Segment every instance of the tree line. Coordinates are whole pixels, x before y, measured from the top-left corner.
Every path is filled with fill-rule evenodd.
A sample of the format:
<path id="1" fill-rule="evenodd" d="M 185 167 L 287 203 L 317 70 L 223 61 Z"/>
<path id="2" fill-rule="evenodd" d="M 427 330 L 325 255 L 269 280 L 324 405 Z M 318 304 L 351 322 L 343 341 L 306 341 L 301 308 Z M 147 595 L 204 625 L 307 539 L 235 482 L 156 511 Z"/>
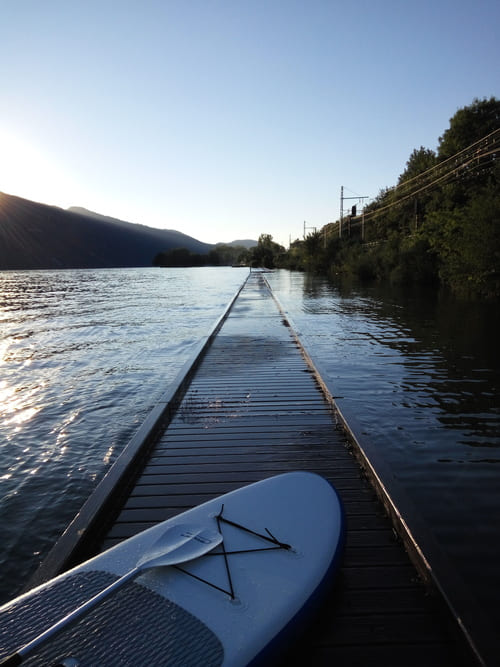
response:
<path id="1" fill-rule="evenodd" d="M 365 281 L 386 280 L 401 284 L 424 283 L 434 285 L 445 285 L 456 292 L 488 297 L 500 297 L 500 102 L 494 97 L 477 101 L 455 112 L 435 151 L 422 146 L 412 152 L 395 186 L 383 189 L 364 211 L 344 218 L 340 234 L 339 221 L 329 224 L 302 240 L 294 241 L 286 253 L 277 252 L 273 260 L 275 264 L 286 268 L 319 272 L 333 276 L 351 275 Z"/>
<path id="2" fill-rule="evenodd" d="M 227 266 L 241 266 L 275 268 L 284 256 L 286 251 L 284 247 L 274 242 L 272 236 L 268 234 L 261 234 L 256 245 L 250 248 L 244 246 L 234 245 L 218 244 L 207 254 L 194 253 L 184 247 L 172 249 L 158 253 L 153 260 L 153 265 L 163 267 Z"/>
<path id="3" fill-rule="evenodd" d="M 248 264 L 249 255 L 249 251 L 245 246 L 221 244 L 217 244 L 208 254 L 195 253 L 184 247 L 174 248 L 164 251 L 158 253 L 153 260 L 153 265 L 163 267 L 188 267 L 211 266 L 223 266 L 244 265 Z"/>

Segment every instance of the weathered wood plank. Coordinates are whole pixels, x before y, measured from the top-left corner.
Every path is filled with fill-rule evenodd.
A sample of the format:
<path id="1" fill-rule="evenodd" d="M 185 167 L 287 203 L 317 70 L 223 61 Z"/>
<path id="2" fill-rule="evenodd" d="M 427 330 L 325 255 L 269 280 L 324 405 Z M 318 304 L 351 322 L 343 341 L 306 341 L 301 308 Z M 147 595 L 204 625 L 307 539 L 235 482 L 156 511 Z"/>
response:
<path id="1" fill-rule="evenodd" d="M 274 425 L 263 427 L 256 427 L 254 432 L 235 424 L 224 425 L 219 423 L 216 430 L 210 423 L 202 429 L 186 425 L 180 428 L 175 426 L 159 440 L 158 446 L 168 446 L 172 443 L 180 443 L 185 442 L 191 445 L 198 441 L 207 442 L 213 440 L 230 440 L 243 443 L 250 442 L 264 448 L 266 445 L 285 444 L 298 445 L 307 451 L 307 447 L 315 447 L 319 455 L 332 442 L 331 423 L 327 431 L 324 427 L 302 424 L 300 428 Z M 334 449 L 332 453 L 338 451 Z"/>
<path id="2" fill-rule="evenodd" d="M 343 501 L 350 491 L 358 492 L 359 486 L 358 481 L 354 478 L 349 477 L 344 479 L 339 479 L 335 486 L 340 493 Z M 160 480 L 157 481 L 160 483 L 154 484 L 140 484 L 140 490 L 137 486 L 139 495 L 147 495 L 154 496 L 156 492 L 161 491 L 162 486 Z M 189 485 L 189 489 L 191 493 L 196 493 L 196 485 Z M 179 495 L 172 494 L 169 492 L 168 496 L 172 498 L 178 498 Z M 186 494 L 179 494 L 185 496 L 188 500 L 192 497 L 189 492 Z M 216 488 L 220 489 L 226 487 L 222 484 L 218 484 Z M 235 482 L 236 485 L 243 486 L 243 482 Z M 135 491 L 130 493 L 128 497 L 132 497 L 134 495 Z M 292 467 L 288 470 L 295 470 L 297 469 Z M 213 495 L 217 495 L 216 491 Z M 193 505 L 199 503 L 193 503 Z"/>
<path id="3" fill-rule="evenodd" d="M 459 655 L 455 656 L 453 649 L 447 645 L 437 644 L 432 645 L 416 643 L 374 645 L 316 645 L 306 637 L 302 643 L 309 643 L 309 648 L 301 650 L 294 649 L 280 664 L 289 667 L 301 667 L 306 664 L 316 667 L 332 667 L 332 665 L 354 667 L 365 667 L 369 665 L 381 665 L 385 667 L 441 667 L 446 664 L 453 664 L 457 667 L 468 665 Z M 450 663 L 450 653 L 454 662 Z"/>
<path id="4" fill-rule="evenodd" d="M 217 447 L 217 443 L 203 447 L 192 446 L 187 449 L 175 446 L 163 449 L 150 461 L 150 466 L 167 464 L 172 466 L 181 465 L 196 465 L 199 461 L 200 465 L 213 463 L 214 466 L 227 463 L 236 465 L 240 464 L 251 463 L 252 458 L 262 462 L 261 464 L 286 462 L 289 454 L 296 454 L 296 461 L 311 461 L 311 454 L 305 453 L 301 456 L 292 446 L 288 447 L 284 442 L 277 452 L 262 448 L 258 448 L 248 445 L 240 447 L 228 444 L 223 447 Z M 319 465 L 335 466 L 339 462 L 344 463 L 345 459 L 335 455 L 321 454 L 315 458 Z"/>
<path id="5" fill-rule="evenodd" d="M 231 415 L 226 416 L 215 413 L 205 418 L 201 417 L 197 419 L 195 414 L 191 417 L 187 414 L 176 416 L 172 422 L 172 427 L 182 428 L 183 424 L 187 427 L 192 428 L 194 424 L 198 424 L 203 428 L 211 428 L 216 424 L 218 425 L 223 424 L 232 426 L 231 422 L 238 419 L 238 427 L 244 429 L 250 430 L 255 423 L 262 429 L 272 428 L 293 427 L 299 429 L 305 426 L 311 427 L 323 425 L 326 426 L 331 426 L 331 419 L 328 414 L 321 413 L 315 414 L 304 412 L 293 414 L 281 413 L 277 412 L 273 414 L 258 414 L 252 415 L 247 413 Z"/>
<path id="6" fill-rule="evenodd" d="M 232 482 L 237 482 L 242 485 L 252 483 L 274 475 L 281 470 L 287 470 L 287 465 L 284 461 L 279 469 L 248 469 L 240 471 L 235 470 L 219 471 L 212 472 L 208 471 L 201 471 L 189 473 L 176 473 L 158 470 L 158 466 L 153 466 L 154 472 L 148 467 L 137 481 L 136 488 L 146 485 L 158 484 L 164 487 L 168 486 L 168 493 L 185 493 L 185 489 L 194 485 L 201 487 L 219 483 Z M 337 471 L 336 478 L 348 479 L 353 477 L 358 480 L 358 472 L 350 468 Z"/>
<path id="7" fill-rule="evenodd" d="M 390 545 L 384 544 L 375 548 L 372 544 L 369 548 L 366 545 L 362 547 L 356 547 L 352 546 L 348 543 L 346 546 L 345 557 L 345 561 L 353 567 L 363 567 L 387 565 L 391 566 L 396 565 L 400 565 L 407 562 L 406 554 L 401 549 L 401 545 L 396 543 Z"/>
<path id="8" fill-rule="evenodd" d="M 202 474 L 232 472 L 244 472 L 250 470 L 273 473 L 283 468 L 287 464 L 286 451 L 284 456 L 255 462 L 251 460 L 251 455 L 247 455 L 223 457 L 217 456 L 204 456 L 204 461 L 198 461 L 199 455 L 192 463 L 193 457 L 189 458 L 182 456 L 168 457 L 157 457 L 149 462 L 142 474 L 170 474 L 174 475 L 187 473 Z M 314 467 L 319 470 L 329 471 L 336 459 L 325 459 L 315 463 Z M 354 467 L 354 463 L 340 459 L 337 470 L 352 470 L 359 474 L 359 470 Z M 200 463 L 203 467 L 200 472 Z"/>

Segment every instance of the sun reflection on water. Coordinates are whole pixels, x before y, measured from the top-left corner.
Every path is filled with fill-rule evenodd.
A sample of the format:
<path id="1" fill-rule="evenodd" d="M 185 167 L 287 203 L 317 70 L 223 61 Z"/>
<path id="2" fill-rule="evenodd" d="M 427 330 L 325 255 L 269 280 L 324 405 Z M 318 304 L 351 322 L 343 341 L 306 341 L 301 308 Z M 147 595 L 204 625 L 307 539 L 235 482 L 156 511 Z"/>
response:
<path id="1" fill-rule="evenodd" d="M 19 389 L 8 385 L 6 381 L 0 381 L 0 416 L 4 425 L 12 425 L 17 428 L 29 421 L 39 412 L 41 408 L 32 405 L 32 398 L 35 394 L 38 388 L 33 388 L 24 393 L 24 395 L 20 393 Z"/>
<path id="2" fill-rule="evenodd" d="M 103 462 L 105 465 L 109 465 L 110 461 L 111 462 L 114 450 L 114 446 L 113 445 L 108 448 L 103 458 Z"/>

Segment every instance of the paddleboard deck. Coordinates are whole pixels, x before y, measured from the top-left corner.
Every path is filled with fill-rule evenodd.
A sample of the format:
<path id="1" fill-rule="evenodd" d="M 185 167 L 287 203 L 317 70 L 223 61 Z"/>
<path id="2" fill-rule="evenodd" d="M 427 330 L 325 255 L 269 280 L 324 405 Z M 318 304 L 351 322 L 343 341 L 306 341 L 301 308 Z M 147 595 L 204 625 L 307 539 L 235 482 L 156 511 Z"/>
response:
<path id="1" fill-rule="evenodd" d="M 345 521 L 341 502 L 334 488 L 320 476 L 305 472 L 292 472 L 267 479 L 231 492 L 148 529 L 5 605 L 0 610 L 0 658 L 11 654 L 74 609 L 131 569 L 166 530 L 177 523 L 202 525 L 221 531 L 223 542 L 205 555 L 183 564 L 152 569 L 140 575 L 25 657 L 23 664 L 32 666 L 65 665 L 79 667 L 142 665 L 206 666 L 264 664 L 272 659 L 309 617 L 326 591 L 340 563 L 345 537 Z"/>

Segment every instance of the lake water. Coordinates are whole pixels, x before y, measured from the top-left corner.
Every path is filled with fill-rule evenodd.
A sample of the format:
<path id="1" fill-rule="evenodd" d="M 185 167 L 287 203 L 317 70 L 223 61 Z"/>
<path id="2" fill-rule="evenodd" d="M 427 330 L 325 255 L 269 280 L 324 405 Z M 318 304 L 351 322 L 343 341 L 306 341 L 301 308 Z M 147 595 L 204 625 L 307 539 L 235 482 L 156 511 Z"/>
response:
<path id="1" fill-rule="evenodd" d="M 247 269 L 203 268 L 20 272 L 0 272 L 0 566 L 0 600 L 5 601 L 19 590 L 93 489 L 185 361 L 196 342 L 209 330 L 247 275 Z M 323 278 L 279 270 L 267 277 L 300 333 L 314 359 L 321 365 L 326 383 L 346 412 L 355 415 L 364 433 L 418 507 L 424 520 L 482 606 L 499 622 L 500 503 L 499 314 L 498 305 L 459 302 L 441 295 L 370 288 L 338 288 Z"/>
<path id="2" fill-rule="evenodd" d="M 388 465 L 397 482 L 405 491 L 472 596 L 497 626 L 500 621 L 500 401 L 499 304 L 455 300 L 449 296 L 427 292 L 364 287 L 340 289 L 323 278 L 304 274 L 279 271 L 269 275 L 270 284 L 290 316 L 313 359 L 320 364 L 324 381 L 346 415 L 356 419 L 363 438 Z"/>
<path id="3" fill-rule="evenodd" d="M 248 268 L 148 269 L 0 272 L 0 601 L 4 601 L 16 594 L 100 480 L 190 354 L 191 349 L 216 321 L 247 275 Z"/>

